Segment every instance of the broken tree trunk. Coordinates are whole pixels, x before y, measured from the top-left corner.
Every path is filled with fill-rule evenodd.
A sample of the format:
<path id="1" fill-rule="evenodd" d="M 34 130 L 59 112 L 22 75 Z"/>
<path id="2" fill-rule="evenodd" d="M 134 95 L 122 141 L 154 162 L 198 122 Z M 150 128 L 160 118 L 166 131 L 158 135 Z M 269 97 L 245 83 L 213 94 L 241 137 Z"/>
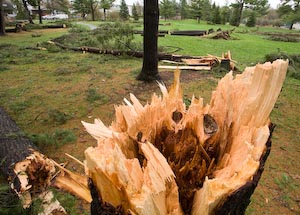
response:
<path id="1" fill-rule="evenodd" d="M 188 108 L 184 105 L 179 79 L 179 71 L 175 72 L 174 82 L 169 91 L 163 84 L 158 84 L 162 92 L 162 97 L 153 94 L 151 103 L 143 106 L 134 95 L 130 95 L 131 102 L 124 98 L 124 105 L 116 107 L 116 119 L 108 128 L 97 118 L 94 124 L 82 122 L 86 129 L 98 142 L 97 147 L 89 147 L 85 152 L 86 162 L 86 171 L 91 180 L 90 185 L 93 200 L 91 207 L 92 214 L 99 214 L 103 212 L 110 214 L 141 214 L 145 215 L 160 214 L 193 214 L 197 215 L 216 214 L 243 214 L 248 204 L 262 172 L 264 164 L 270 149 L 270 136 L 273 128 L 269 119 L 270 114 L 283 85 L 288 65 L 288 61 L 278 60 L 272 63 L 260 64 L 254 67 L 246 68 L 244 72 L 234 78 L 231 71 L 218 83 L 217 89 L 213 92 L 210 104 L 203 106 L 203 98 L 197 99 L 193 96 L 191 104 Z"/>
<path id="2" fill-rule="evenodd" d="M 44 210 L 45 214 L 50 214 L 47 212 L 59 211 L 63 214 L 66 214 L 65 210 L 60 206 L 59 202 L 54 199 L 52 194 L 47 190 L 50 184 L 52 176 L 55 172 L 55 168 L 53 162 L 40 152 L 38 150 L 31 141 L 30 139 L 23 134 L 16 124 L 0 106 L 0 164 L 1 172 L 6 176 L 12 190 L 17 194 L 21 201 L 24 208 L 29 208 L 34 197 L 41 198 L 48 208 Z M 51 205 L 51 210 L 49 209 L 49 205 Z"/>
<path id="3" fill-rule="evenodd" d="M 160 60 L 164 60 L 178 62 L 186 62 L 188 66 L 192 64 L 188 63 L 187 62 L 188 59 L 195 59 L 195 61 L 194 65 L 199 65 L 200 63 L 207 62 L 207 65 L 212 66 L 222 62 L 224 59 L 227 63 L 229 59 L 231 65 L 231 69 L 235 68 L 234 67 L 232 59 L 227 57 L 219 58 L 210 55 L 209 57 L 197 56 L 182 55 L 176 54 L 164 53 L 160 52 L 159 54 L 158 52 L 158 59 Z M 48 43 L 55 45 L 63 49 L 71 50 L 76 51 L 86 52 L 100 54 L 110 54 L 116 56 L 123 55 L 127 55 L 138 58 L 142 58 L 144 53 L 141 51 L 135 51 L 131 50 L 125 51 L 117 50 L 99 49 L 101 48 L 83 46 L 81 47 L 70 47 L 55 41 L 48 41 Z M 42 48 L 37 49 L 36 47 L 32 47 L 31 49 L 37 50 L 41 50 Z M 31 47 L 26 47 L 29 48 Z"/>

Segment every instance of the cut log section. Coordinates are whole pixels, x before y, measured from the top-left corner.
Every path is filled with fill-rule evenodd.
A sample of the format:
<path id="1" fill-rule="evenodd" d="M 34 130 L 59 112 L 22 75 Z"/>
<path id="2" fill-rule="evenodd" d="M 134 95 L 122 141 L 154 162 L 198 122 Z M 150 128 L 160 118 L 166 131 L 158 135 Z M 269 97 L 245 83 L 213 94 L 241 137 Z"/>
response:
<path id="1" fill-rule="evenodd" d="M 172 64 L 176 64 L 178 66 L 160 65 L 158 67 L 159 69 L 176 70 L 176 69 L 183 70 L 194 70 L 199 71 L 204 70 L 208 71 L 212 70 L 212 68 L 219 66 L 225 70 L 227 71 L 234 70 L 235 66 L 235 61 L 232 60 L 230 51 L 228 51 L 228 52 L 224 54 L 223 52 L 222 57 L 219 57 L 211 55 L 192 58 L 180 58 L 179 61 L 162 60 L 161 62 L 164 63 Z"/>
<path id="2" fill-rule="evenodd" d="M 143 106 L 135 96 L 130 94 L 131 103 L 126 98 L 123 105 L 116 107 L 116 120 L 107 128 L 98 118 L 93 124 L 82 122 L 86 129 L 98 142 L 97 147 L 89 147 L 85 152 L 86 162 L 86 172 L 91 180 L 90 185 L 93 200 L 91 208 L 92 214 L 100 214 L 99 210 L 105 211 L 109 214 L 141 214 L 145 215 L 188 214 L 202 215 L 211 214 L 243 214 L 250 200 L 249 199 L 256 186 L 262 172 L 264 163 L 270 148 L 270 123 L 269 116 L 279 94 L 284 81 L 288 65 L 288 61 L 278 60 L 272 63 L 259 64 L 254 67 L 246 68 L 244 72 L 234 78 L 231 71 L 218 83 L 217 89 L 213 92 L 210 104 L 203 106 L 203 99 L 192 98 L 191 105 L 187 108 L 183 101 L 179 78 L 179 71 L 174 72 L 174 82 L 169 91 L 160 82 L 159 86 L 162 92 L 162 97 L 154 94 L 150 103 Z"/>

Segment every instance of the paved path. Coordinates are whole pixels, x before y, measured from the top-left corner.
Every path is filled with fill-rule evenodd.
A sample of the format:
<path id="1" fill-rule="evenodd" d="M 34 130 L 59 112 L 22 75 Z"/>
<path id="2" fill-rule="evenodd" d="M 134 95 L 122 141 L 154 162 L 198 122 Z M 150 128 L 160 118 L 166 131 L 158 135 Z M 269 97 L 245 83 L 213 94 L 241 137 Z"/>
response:
<path id="1" fill-rule="evenodd" d="M 97 28 L 97 26 L 89 23 L 81 22 L 76 22 L 76 24 L 82 25 L 86 26 L 90 28 L 90 30 L 93 30 Z"/>

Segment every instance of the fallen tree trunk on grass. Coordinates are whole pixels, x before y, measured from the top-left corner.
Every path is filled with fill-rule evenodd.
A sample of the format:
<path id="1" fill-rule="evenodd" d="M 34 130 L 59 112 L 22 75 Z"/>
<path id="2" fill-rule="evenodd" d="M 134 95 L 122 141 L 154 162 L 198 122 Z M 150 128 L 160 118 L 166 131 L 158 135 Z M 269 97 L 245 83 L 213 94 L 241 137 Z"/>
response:
<path id="1" fill-rule="evenodd" d="M 202 36 L 208 34 L 208 31 L 204 30 L 184 30 L 182 31 L 173 31 L 170 33 L 171 35 L 184 36 Z"/>
<path id="2" fill-rule="evenodd" d="M 251 196 L 261 176 L 265 162 L 270 151 L 271 143 L 270 139 L 273 127 L 269 119 L 270 114 L 283 85 L 288 65 L 288 61 L 278 60 L 272 63 L 267 63 L 248 68 L 234 79 L 232 72 L 228 73 L 219 83 L 213 94 L 209 105 L 203 106 L 203 99 L 192 98 L 191 105 L 187 108 L 183 101 L 183 95 L 179 80 L 179 71 L 175 72 L 174 82 L 169 91 L 163 84 L 159 84 L 163 96 L 152 95 L 152 102 L 143 106 L 134 95 L 130 95 L 131 102 L 124 98 L 124 104 L 116 107 L 116 120 L 107 128 L 100 119 L 96 119 L 94 124 L 82 122 L 86 129 L 98 142 L 97 147 L 89 147 L 85 152 L 85 160 L 86 171 L 90 179 L 90 187 L 92 198 L 91 210 L 92 214 L 141 214 L 145 215 L 188 214 L 198 215 L 225 214 L 243 214 L 250 201 Z"/>
<path id="3" fill-rule="evenodd" d="M 45 208 L 44 212 L 51 207 L 51 212 L 56 211 L 60 211 L 62 215 L 66 213 L 59 203 L 59 202 L 54 199 L 52 194 L 47 190 L 50 185 L 52 177 L 55 171 L 55 168 L 53 162 L 40 152 L 27 136 L 23 134 L 16 124 L 0 106 L 0 162 L 1 171 L 6 177 L 12 190 L 17 194 L 21 201 L 24 208 L 30 208 L 33 198 L 41 198 L 44 202 L 47 208 Z"/>
<path id="4" fill-rule="evenodd" d="M 211 55 L 207 57 L 208 56 L 202 57 L 204 56 L 196 56 L 184 55 L 165 53 L 160 52 L 159 54 L 158 52 L 158 59 L 161 61 L 173 61 L 173 63 L 179 62 L 177 63 L 185 62 L 189 59 L 193 59 L 197 62 L 193 64 L 196 65 L 204 61 L 208 64 L 204 64 L 206 65 L 211 66 L 215 65 L 216 62 L 221 64 L 224 59 L 227 62 L 232 63 L 232 67 L 231 65 L 230 69 L 233 69 L 234 67 L 231 57 L 224 57 L 220 58 Z M 63 49 L 75 51 L 87 52 L 91 53 L 102 54 L 108 54 L 116 56 L 125 55 L 131 56 L 133 57 L 142 58 L 143 56 L 143 52 L 141 51 L 127 50 L 129 51 L 114 50 L 102 49 L 94 47 L 89 47 L 85 46 L 79 47 L 70 47 L 60 43 L 53 41 L 48 41 L 48 43 L 55 45 Z M 31 49 L 36 49 L 36 47 L 32 47 Z M 204 70 L 208 70 L 208 68 L 204 68 Z M 199 68 L 197 68 L 197 70 L 202 70 Z M 25 47 L 29 49 L 31 47 Z"/>

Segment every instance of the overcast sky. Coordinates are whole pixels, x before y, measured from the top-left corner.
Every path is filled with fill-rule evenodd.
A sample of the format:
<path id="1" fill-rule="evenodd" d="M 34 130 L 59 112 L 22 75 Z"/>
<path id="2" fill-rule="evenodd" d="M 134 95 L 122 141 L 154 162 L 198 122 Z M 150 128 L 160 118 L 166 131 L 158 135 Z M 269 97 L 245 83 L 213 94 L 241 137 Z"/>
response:
<path id="1" fill-rule="evenodd" d="M 216 3 L 216 5 L 223 6 L 227 4 L 229 5 L 231 3 L 236 1 L 234 0 L 211 0 L 211 1 Z M 269 0 L 269 3 L 272 8 L 276 9 L 278 4 L 280 3 L 280 0 Z M 143 0 L 125 0 L 127 4 L 128 5 L 132 5 L 134 3 L 139 2 L 141 6 L 143 4 Z M 120 4 L 120 0 L 116 0 L 115 4 Z M 180 0 L 176 0 L 178 1 Z"/>

